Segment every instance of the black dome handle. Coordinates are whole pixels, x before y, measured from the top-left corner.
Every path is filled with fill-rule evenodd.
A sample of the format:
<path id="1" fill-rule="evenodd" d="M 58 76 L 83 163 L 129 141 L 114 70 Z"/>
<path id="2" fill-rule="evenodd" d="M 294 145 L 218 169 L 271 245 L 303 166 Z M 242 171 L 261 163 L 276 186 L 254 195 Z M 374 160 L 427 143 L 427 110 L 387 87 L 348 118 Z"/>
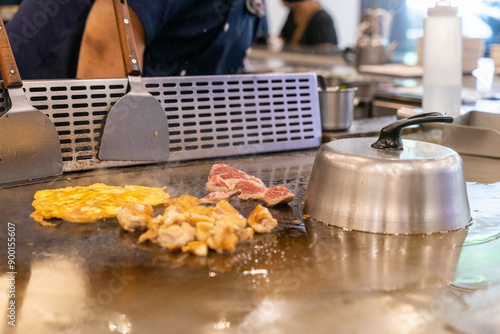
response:
<path id="1" fill-rule="evenodd" d="M 438 112 L 432 112 L 428 113 L 423 113 L 402 119 L 390 124 L 381 129 L 379 137 L 377 141 L 370 146 L 377 149 L 390 149 L 403 150 L 403 143 L 401 137 L 401 133 L 402 129 L 408 126 L 426 123 L 440 122 L 443 123 L 452 123 L 454 119 L 451 117 Z"/>

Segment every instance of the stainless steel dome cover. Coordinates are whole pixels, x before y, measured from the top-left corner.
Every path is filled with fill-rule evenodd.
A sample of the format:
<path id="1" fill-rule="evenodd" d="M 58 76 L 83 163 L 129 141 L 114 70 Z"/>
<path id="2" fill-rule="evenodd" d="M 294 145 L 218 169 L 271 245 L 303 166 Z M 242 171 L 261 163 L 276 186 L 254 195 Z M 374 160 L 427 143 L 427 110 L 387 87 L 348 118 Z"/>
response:
<path id="1" fill-rule="evenodd" d="M 310 178 L 303 209 L 312 218 L 327 224 L 360 231 L 394 234 L 423 234 L 455 230 L 467 226 L 471 221 L 470 209 L 468 203 L 462 159 L 455 151 L 440 145 L 412 140 L 401 140 L 401 129 L 408 125 L 431 122 L 451 122 L 454 118 L 436 113 L 428 113 L 414 116 L 395 122 L 382 129 L 379 140 L 373 143 L 377 138 L 355 138 L 336 140 L 322 146 L 316 156 Z"/>

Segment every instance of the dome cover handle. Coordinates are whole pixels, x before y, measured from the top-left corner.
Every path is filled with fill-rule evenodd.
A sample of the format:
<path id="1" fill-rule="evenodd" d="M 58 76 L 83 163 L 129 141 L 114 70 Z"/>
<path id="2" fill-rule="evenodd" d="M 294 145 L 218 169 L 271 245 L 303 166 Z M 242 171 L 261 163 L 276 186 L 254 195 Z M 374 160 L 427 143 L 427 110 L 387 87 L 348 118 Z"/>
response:
<path id="1" fill-rule="evenodd" d="M 449 123 L 453 123 L 453 117 L 444 115 L 444 114 L 437 112 L 432 112 L 428 113 L 424 113 L 408 117 L 397 121 L 386 126 L 381 129 L 379 137 L 377 141 L 370 146 L 377 149 L 388 149 L 403 150 L 403 144 L 401 134 L 402 129 L 408 126 L 434 122 Z"/>

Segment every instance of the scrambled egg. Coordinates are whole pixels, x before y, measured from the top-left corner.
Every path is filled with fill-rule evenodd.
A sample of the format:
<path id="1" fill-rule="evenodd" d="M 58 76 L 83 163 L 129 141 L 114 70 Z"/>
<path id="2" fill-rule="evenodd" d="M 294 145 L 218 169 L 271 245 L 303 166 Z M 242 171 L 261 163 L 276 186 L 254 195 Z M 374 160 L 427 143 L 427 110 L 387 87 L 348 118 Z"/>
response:
<path id="1" fill-rule="evenodd" d="M 44 225 L 55 225 L 45 221 L 45 219 L 59 218 L 67 221 L 81 223 L 90 223 L 100 219 L 111 217 L 115 217 L 122 208 L 129 204 L 140 204 L 146 206 L 151 206 L 163 204 L 169 200 L 169 195 L 163 191 L 167 187 L 159 188 L 130 185 L 124 187 L 110 186 L 101 183 L 97 183 L 89 186 L 85 186 L 69 187 L 57 189 L 36 191 L 35 198 L 32 204 L 35 210 L 30 216 L 36 221 Z"/>

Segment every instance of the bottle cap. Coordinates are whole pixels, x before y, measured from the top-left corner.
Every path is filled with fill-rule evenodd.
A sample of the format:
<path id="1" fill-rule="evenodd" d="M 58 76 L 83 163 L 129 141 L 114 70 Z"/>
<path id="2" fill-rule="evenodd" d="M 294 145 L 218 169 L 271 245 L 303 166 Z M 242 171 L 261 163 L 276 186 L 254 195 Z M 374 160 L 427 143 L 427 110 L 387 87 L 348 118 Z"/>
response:
<path id="1" fill-rule="evenodd" d="M 449 1 L 442 0 L 436 2 L 435 7 L 432 7 L 428 9 L 428 16 L 457 16 L 458 12 L 458 8 L 457 7 L 453 7 Z"/>

